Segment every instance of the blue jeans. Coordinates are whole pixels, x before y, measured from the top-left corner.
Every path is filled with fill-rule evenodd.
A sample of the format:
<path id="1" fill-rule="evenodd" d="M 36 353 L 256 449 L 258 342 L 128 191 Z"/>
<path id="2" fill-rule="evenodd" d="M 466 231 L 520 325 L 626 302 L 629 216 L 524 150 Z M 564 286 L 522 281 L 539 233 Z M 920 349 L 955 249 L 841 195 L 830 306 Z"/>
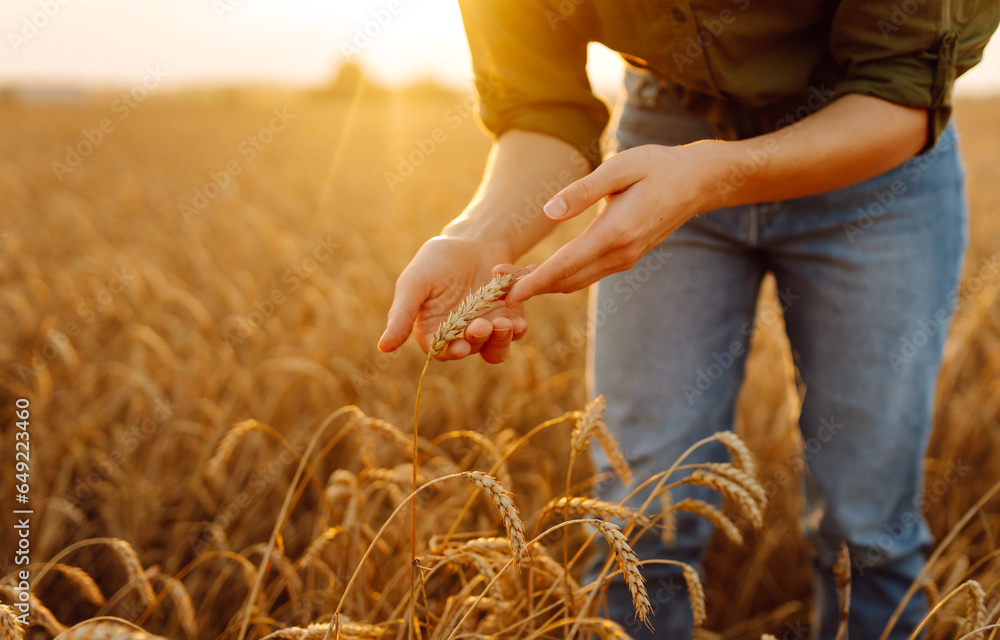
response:
<path id="1" fill-rule="evenodd" d="M 601 280 L 595 298 L 597 322 L 590 361 L 594 391 L 607 397 L 606 419 L 635 470 L 635 484 L 667 467 L 695 441 L 732 426 L 762 278 L 773 272 L 795 361 L 806 389 L 799 424 L 805 446 L 802 463 L 808 532 L 816 547 L 818 624 L 813 637 L 832 639 L 838 624 L 837 596 L 831 570 L 841 541 L 846 541 L 853 560 L 852 604 L 848 630 L 851 639 L 877 638 L 909 585 L 923 567 L 923 554 L 932 540 L 921 514 L 923 461 L 931 427 L 934 390 L 967 242 L 964 173 L 952 124 L 934 148 L 899 167 L 857 185 L 816 196 L 715 210 L 691 220 L 629 270 Z M 619 150 L 643 144 L 678 145 L 713 136 L 709 126 L 688 116 L 669 88 L 652 86 L 641 74 L 629 73 L 627 98 L 618 115 Z M 627 588 L 620 579 L 613 580 L 608 593 L 609 611 L 635 639 L 691 637 L 691 617 L 681 574 L 667 565 L 647 565 L 644 571 L 653 608 L 653 634 L 636 621 Z M 640 559 L 671 558 L 697 566 L 714 528 L 698 516 L 679 513 L 676 543 L 667 547 L 652 533 L 635 543 Z M 927 606 L 918 593 L 905 610 L 891 638 L 905 638 L 925 615 Z M 718 504 L 717 496 L 703 488 L 686 486 L 672 492 L 674 502 L 691 496 Z M 716 445 L 700 448 L 689 462 L 725 461 L 725 449 Z M 628 490 L 613 481 L 598 488 L 602 498 L 618 502 Z M 593 449 L 598 471 L 612 468 L 602 450 Z M 638 507 L 648 494 L 640 493 L 630 504 Z"/>

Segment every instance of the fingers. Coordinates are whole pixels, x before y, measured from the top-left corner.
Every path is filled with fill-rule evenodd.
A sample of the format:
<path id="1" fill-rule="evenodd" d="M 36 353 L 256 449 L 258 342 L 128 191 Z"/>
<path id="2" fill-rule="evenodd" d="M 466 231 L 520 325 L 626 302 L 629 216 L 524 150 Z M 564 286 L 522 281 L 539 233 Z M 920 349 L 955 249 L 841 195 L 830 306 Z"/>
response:
<path id="1" fill-rule="evenodd" d="M 493 364 L 499 364 L 507 359 L 513 335 L 513 324 L 511 320 L 507 318 L 498 318 L 492 322 L 492 334 L 489 340 L 484 344 L 479 352 L 484 361 Z"/>
<path id="2" fill-rule="evenodd" d="M 442 361 L 456 360 L 466 357 L 472 353 L 472 349 L 470 344 L 466 339 L 459 338 L 449 343 L 442 352 L 435 356 L 435 359 Z"/>
<path id="3" fill-rule="evenodd" d="M 553 220 L 562 221 L 578 215 L 603 198 L 623 190 L 641 178 L 640 168 L 632 154 L 625 152 L 609 159 L 588 175 L 570 184 L 555 195 L 543 208 L 546 215 Z"/>
<path id="4" fill-rule="evenodd" d="M 513 329 L 513 340 L 517 341 L 522 339 L 526 333 L 528 328 L 526 320 L 521 317 L 516 317 L 512 319 Z"/>
<path id="5" fill-rule="evenodd" d="M 462 338 L 453 341 L 445 351 L 436 358 L 440 360 L 451 360 L 460 359 L 478 353 L 487 363 L 496 364 L 504 362 L 509 355 L 511 343 L 524 337 L 527 331 L 527 324 L 523 317 L 512 317 L 500 316 L 491 321 L 483 318 L 474 319 L 467 328 Z"/>
<path id="6" fill-rule="evenodd" d="M 506 304 L 510 307 L 522 303 L 532 297 L 543 293 L 571 291 L 563 286 L 564 281 L 570 281 L 583 270 L 594 265 L 602 258 L 608 259 L 608 238 L 595 228 L 605 226 L 598 224 L 599 219 L 582 234 L 559 249 L 547 260 L 515 283 L 506 297 Z"/>
<path id="7" fill-rule="evenodd" d="M 422 292 L 400 280 L 396 285 L 393 302 L 388 314 L 387 326 L 378 343 L 379 350 L 386 353 L 394 351 L 404 344 L 411 332 L 420 307 L 425 297 Z"/>
<path id="8" fill-rule="evenodd" d="M 478 353 L 488 341 L 492 338 L 494 331 L 494 324 L 483 318 L 476 318 L 470 322 L 465 332 L 464 337 L 471 347 L 470 353 Z"/>
<path id="9" fill-rule="evenodd" d="M 467 328 L 462 338 L 455 339 L 441 354 L 435 357 L 440 361 L 456 360 L 478 353 L 489 364 L 499 364 L 507 359 L 512 341 L 522 338 L 527 330 L 527 322 L 522 318 L 498 317 L 491 321 L 481 318 L 474 319 Z"/>

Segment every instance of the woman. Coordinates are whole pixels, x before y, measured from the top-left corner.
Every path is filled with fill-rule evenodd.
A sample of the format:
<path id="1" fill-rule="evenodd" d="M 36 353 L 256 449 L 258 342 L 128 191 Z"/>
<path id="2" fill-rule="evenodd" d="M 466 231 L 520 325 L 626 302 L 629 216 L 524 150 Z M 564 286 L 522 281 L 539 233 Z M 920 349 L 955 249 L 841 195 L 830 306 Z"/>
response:
<path id="1" fill-rule="evenodd" d="M 521 273 L 504 306 L 477 320 L 440 357 L 450 360 L 477 353 L 490 363 L 500 362 L 527 328 L 522 305 L 534 295 L 578 290 L 598 282 L 595 303 L 607 319 L 596 329 L 590 361 L 594 392 L 607 397 L 607 417 L 636 472 L 636 483 L 664 468 L 695 441 L 732 425 L 759 285 L 767 271 L 776 277 L 789 338 L 806 391 L 799 424 L 808 447 L 804 460 L 809 532 L 816 545 L 818 623 L 813 634 L 831 639 L 839 622 L 831 566 L 842 541 L 850 548 L 854 572 L 849 634 L 854 639 L 877 638 L 922 566 L 930 535 L 920 516 L 923 458 L 930 431 L 934 386 L 966 243 L 966 206 L 950 97 L 954 79 L 977 62 L 999 19 L 996 2 L 916 0 L 890 5 L 853 0 L 803 4 L 784 0 L 710 0 L 697 4 L 672 0 L 467 0 L 461 3 L 480 93 L 480 117 L 497 139 L 479 191 L 464 213 L 423 246 L 400 277 L 380 349 L 396 350 L 413 330 L 425 351 L 429 335 L 455 304 L 497 270 Z M 637 638 L 690 637 L 692 626 L 682 582 L 668 565 L 650 564 L 645 570 L 653 603 L 652 632 L 634 620 L 627 587 L 617 578 L 607 593 L 611 612 Z M 587 42 L 600 41 L 622 53 L 629 63 L 625 99 L 616 116 L 617 154 L 602 162 L 598 141 L 608 121 L 607 109 L 592 95 L 585 71 Z M 647 535 L 635 545 L 641 559 L 666 558 L 697 564 L 713 530 L 704 520 L 682 515 L 674 545 Z M 535 268 L 519 269 L 512 264 L 559 223 L 604 199 L 605 207 L 584 232 Z M 890 637 L 906 638 L 927 611 L 915 598 L 904 609 Z M 629 489 L 612 484 L 598 488 L 603 498 L 618 501 Z M 692 462 L 724 459 L 724 450 L 702 448 Z M 712 500 L 710 492 L 687 486 L 673 495 Z M 594 451 L 599 469 L 611 466 L 600 451 Z"/>

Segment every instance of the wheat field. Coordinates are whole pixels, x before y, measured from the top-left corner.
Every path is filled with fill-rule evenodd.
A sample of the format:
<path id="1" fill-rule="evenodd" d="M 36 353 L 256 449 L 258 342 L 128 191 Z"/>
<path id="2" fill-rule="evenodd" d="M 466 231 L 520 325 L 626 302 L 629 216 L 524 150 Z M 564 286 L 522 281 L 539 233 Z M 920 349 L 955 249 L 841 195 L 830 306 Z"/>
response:
<path id="1" fill-rule="evenodd" d="M 501 367 L 469 361 L 429 364 L 420 390 L 419 435 L 414 448 L 414 408 L 425 357 L 412 343 L 392 356 L 376 351 L 396 277 L 416 249 L 462 208 L 475 189 L 489 148 L 465 96 L 396 94 L 354 102 L 289 94 L 223 95 L 151 98 L 123 114 L 108 94 L 74 105 L 0 103 L 0 390 L 3 395 L 0 513 L 26 507 L 15 502 L 18 398 L 30 405 L 30 587 L 32 614 L 26 637 L 150 637 L 238 640 L 245 638 L 502 638 L 625 637 L 626 631 L 600 619 L 600 592 L 578 581 L 591 536 L 603 534 L 617 553 L 615 569 L 631 576 L 637 609 L 649 604 L 627 537 L 650 527 L 668 536 L 670 509 L 701 510 L 719 523 L 703 577 L 685 575 L 704 592 L 700 637 L 731 640 L 790 635 L 808 623 L 811 593 L 810 550 L 799 523 L 795 378 L 772 284 L 766 283 L 747 376 L 735 427 L 754 455 L 702 474 L 728 497 L 725 515 L 694 505 L 668 505 L 657 520 L 587 499 L 592 473 L 583 451 L 601 429 L 600 405 L 587 402 L 584 374 L 587 295 L 547 296 L 528 305 L 530 332 Z M 1000 478 L 1000 253 L 997 102 L 965 101 L 957 108 L 973 213 L 970 251 L 940 383 L 924 500 L 925 514 L 940 545 L 917 595 L 939 605 L 926 623 L 931 638 L 959 638 L 1000 618 L 1000 499 L 988 497 Z M 0 534 L 0 602 L 17 605 L 19 533 L 6 524 Z M 543 257 L 581 228 L 578 220 L 563 227 L 527 259 Z M 19 637 L 9 623 L 17 609 L 0 609 L 0 635 Z"/>

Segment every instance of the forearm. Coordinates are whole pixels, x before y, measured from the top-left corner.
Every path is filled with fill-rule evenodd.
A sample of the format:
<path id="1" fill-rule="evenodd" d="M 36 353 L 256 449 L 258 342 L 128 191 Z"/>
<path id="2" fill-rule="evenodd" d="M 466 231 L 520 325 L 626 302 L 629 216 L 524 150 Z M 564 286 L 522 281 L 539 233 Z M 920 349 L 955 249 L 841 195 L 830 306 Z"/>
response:
<path id="1" fill-rule="evenodd" d="M 462 214 L 446 226 L 442 234 L 451 237 L 472 239 L 496 245 L 509 253 L 511 263 L 525 253 L 549 233 L 558 224 L 542 214 L 541 207 L 554 193 L 590 172 L 589 163 L 581 153 L 568 143 L 543 134 L 515 130 L 503 134 L 494 147 L 480 187 L 472 201 Z"/>
<path id="2" fill-rule="evenodd" d="M 896 167 L 920 151 L 926 143 L 927 111 L 908 108 L 867 96 L 849 94 L 795 124 L 775 132 L 743 141 L 705 143 L 706 161 L 716 168 L 703 186 L 707 199 L 704 209 L 809 196 L 852 185 Z"/>

